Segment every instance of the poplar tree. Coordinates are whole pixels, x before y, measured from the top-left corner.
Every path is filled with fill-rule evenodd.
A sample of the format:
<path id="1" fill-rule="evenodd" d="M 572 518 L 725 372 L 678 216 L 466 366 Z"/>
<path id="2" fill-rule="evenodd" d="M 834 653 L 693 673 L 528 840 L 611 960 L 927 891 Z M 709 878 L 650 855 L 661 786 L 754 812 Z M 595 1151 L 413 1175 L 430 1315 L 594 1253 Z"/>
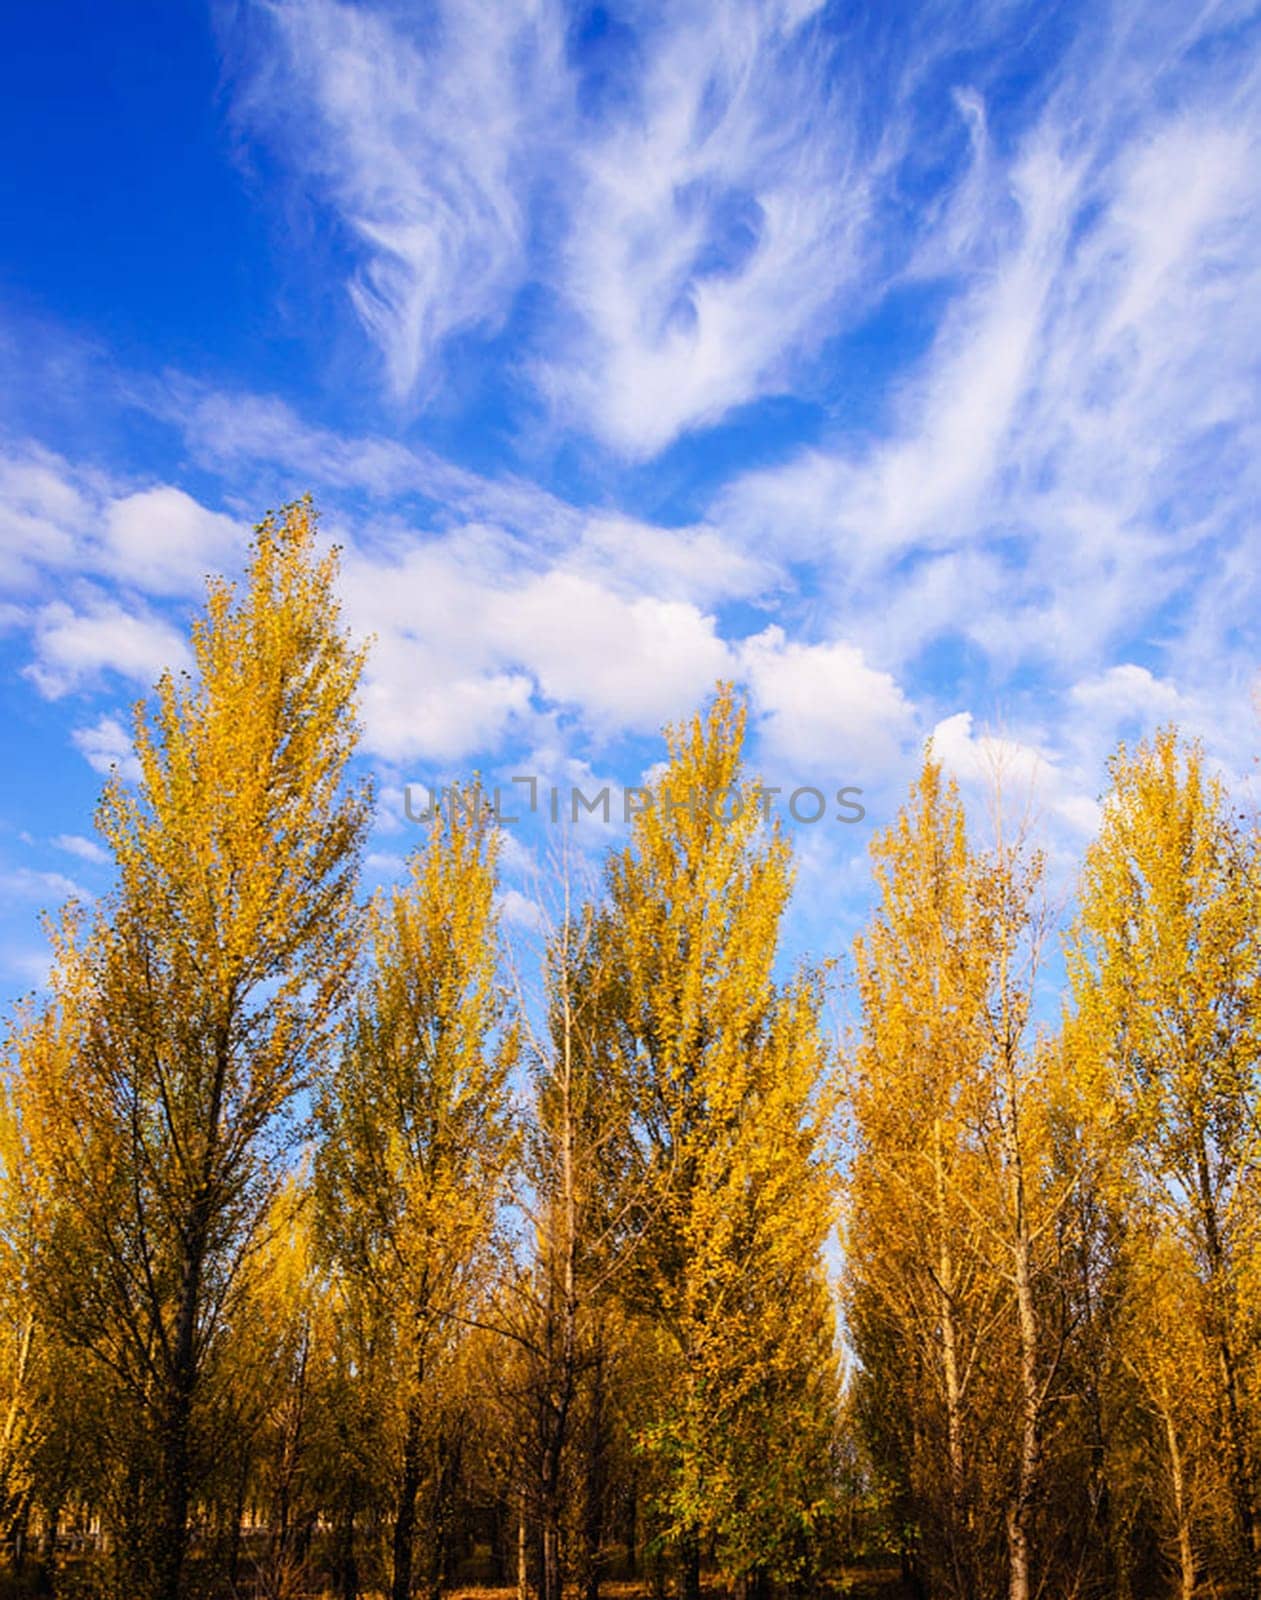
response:
<path id="1" fill-rule="evenodd" d="M 1194 1271 L 1195 1301 L 1184 1308 L 1206 1345 L 1234 1526 L 1235 1559 L 1250 1597 L 1261 1587 L 1261 1526 L 1258 1517 L 1252 1368 L 1256 1358 L 1255 1266 L 1261 1210 L 1255 1197 L 1258 1067 L 1261 1052 L 1261 896 L 1254 843 L 1234 818 L 1222 784 L 1206 772 L 1201 752 L 1168 729 L 1131 751 L 1122 747 L 1110 764 L 1112 783 L 1098 837 L 1088 851 L 1067 953 L 1079 1071 L 1093 1076 L 1112 1134 L 1122 1193 L 1158 1237 L 1167 1229 Z M 1164 1434 L 1171 1452 L 1184 1402 L 1169 1392 Z M 1160 1370 L 1143 1358 L 1147 1383 L 1161 1384 Z M 1201 1364 L 1187 1366 L 1185 1382 Z"/>
<path id="2" fill-rule="evenodd" d="M 952 1595 L 980 1593 L 998 1565 L 991 1520 L 984 1517 L 980 1427 L 993 1413 L 993 1394 L 980 1395 L 989 1383 L 1004 1293 L 985 1249 L 984 1222 L 969 1201 L 988 1186 L 974 1136 L 984 1108 L 984 1010 L 991 974 L 975 858 L 967 840 L 963 807 L 955 787 L 929 759 L 896 823 L 871 844 L 880 905 L 867 930 L 856 942 L 854 960 L 861 1024 L 852 1050 L 849 1095 L 855 1143 L 847 1190 L 846 1269 L 849 1319 L 875 1410 L 904 1415 L 905 1429 L 871 1414 L 875 1456 L 899 1490 L 905 1527 L 922 1526 L 922 1549 L 908 1549 Z"/>
<path id="3" fill-rule="evenodd" d="M 193 673 L 162 675 L 152 705 L 136 707 L 134 748 L 141 776 L 133 789 L 116 772 L 105 786 L 96 821 L 114 858 L 117 885 L 94 914 L 67 915 L 56 929 L 51 1002 L 24 1017 L 15 1040 L 15 1102 L 51 1198 L 35 1253 L 35 1278 L 44 1313 L 62 1335 L 107 1370 L 140 1428 L 129 1451 L 151 1537 L 128 1581 L 133 1593 L 174 1600 L 183 1594 L 190 1501 L 216 1450 L 205 1425 L 212 1381 L 295 1133 L 294 1100 L 321 1072 L 345 995 L 358 940 L 355 895 L 358 852 L 369 814 L 369 794 L 344 782 L 358 732 L 354 699 L 363 657 L 341 630 L 334 587 L 337 552 L 317 553 L 311 505 L 302 501 L 258 526 L 243 587 L 211 579 L 204 611 L 192 625 Z"/>
<path id="4" fill-rule="evenodd" d="M 428 842 L 410 859 L 407 883 L 376 898 L 370 912 L 370 960 L 345 1048 L 320 1109 L 323 1138 L 316 1169 L 324 1245 L 375 1323 L 377 1359 L 388 1363 L 394 1402 L 386 1436 L 393 1440 L 392 1598 L 406 1600 L 412 1593 L 420 1489 L 440 1471 L 445 1446 L 441 1378 L 454 1361 L 461 1329 L 485 1296 L 490 1253 L 515 1144 L 507 1079 L 517 1049 L 498 976 L 498 940 L 494 900 L 496 839 L 477 789 L 452 796 L 432 822 Z M 440 1528 L 430 1519 L 428 1580 L 435 1593 L 441 1580 Z"/>
<path id="5" fill-rule="evenodd" d="M 584 1592 L 597 1594 L 605 1429 L 582 1429 L 583 1416 L 601 1411 L 614 1309 L 609 1288 L 619 1268 L 615 1177 L 610 1170 L 620 1124 L 621 1093 L 600 1049 L 606 986 L 592 907 L 573 903 L 568 854 L 558 861 L 563 903 L 544 950 L 545 1029 L 528 1037 L 532 1098 L 525 1167 L 530 1254 L 511 1271 L 501 1298 L 500 1322 L 517 1347 L 515 1399 L 523 1459 L 523 1504 L 535 1506 L 541 1534 L 540 1600 L 560 1600 L 564 1579 L 562 1544 L 569 1503 L 568 1531 L 579 1546 Z"/>
<path id="6" fill-rule="evenodd" d="M 893 1457 L 912 1516 L 925 1527 L 928 1567 L 935 1581 L 961 1597 L 997 1592 L 999 1538 L 1005 1535 L 1009 1600 L 1026 1600 L 1037 1589 L 1035 1540 L 1049 1476 L 1044 1440 L 1070 1330 L 1066 1261 L 1076 1174 L 1060 1172 L 1055 1159 L 1055 1052 L 1032 1034 L 1030 1013 L 1038 956 L 1040 859 L 999 829 L 992 848 L 977 852 L 968 842 L 961 802 L 929 756 L 902 815 L 872 846 L 882 898 L 868 931 L 855 945 L 861 1025 L 854 1053 L 855 1156 L 850 1181 L 848 1226 L 850 1305 L 860 1357 L 884 1400 L 907 1414 Z"/>
<path id="7" fill-rule="evenodd" d="M 666 732 L 670 759 L 624 850 L 611 858 L 598 940 L 608 999 L 601 1011 L 610 1069 L 624 1088 L 627 1121 L 620 1151 L 630 1244 L 621 1283 L 626 1301 L 657 1328 L 663 1358 L 658 1403 L 645 1435 L 665 1484 L 658 1509 L 682 1559 L 684 1600 L 698 1596 L 702 1540 L 713 1538 L 728 1572 L 739 1577 L 776 1564 L 786 1570 L 793 1534 L 807 1539 L 825 1497 L 801 1431 L 819 1424 L 818 1398 L 830 1420 L 835 1394 L 831 1307 L 819 1254 L 833 1219 L 827 1134 L 829 1087 L 819 1025 L 820 983 L 810 972 L 778 985 L 773 965 L 792 878 L 788 843 L 763 821 L 761 803 L 740 780 L 745 714 L 728 688 L 721 688 L 708 714 Z"/>

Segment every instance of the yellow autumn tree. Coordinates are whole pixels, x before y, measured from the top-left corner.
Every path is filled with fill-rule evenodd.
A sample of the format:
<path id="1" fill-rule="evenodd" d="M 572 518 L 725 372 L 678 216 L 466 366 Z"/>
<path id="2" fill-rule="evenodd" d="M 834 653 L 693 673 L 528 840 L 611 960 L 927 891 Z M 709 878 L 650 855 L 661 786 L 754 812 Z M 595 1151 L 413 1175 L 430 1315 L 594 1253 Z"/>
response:
<path id="1" fill-rule="evenodd" d="M 538 1525 L 541 1600 L 560 1600 L 568 1568 L 590 1597 L 598 1592 L 606 1427 L 584 1426 L 594 1413 L 607 1419 L 607 1377 L 615 1346 L 616 1310 L 611 1291 L 620 1265 L 616 1160 L 623 1096 L 601 1045 L 605 994 L 596 919 L 591 905 L 575 903 L 571 852 L 566 842 L 556 861 L 560 905 L 545 929 L 541 1027 L 530 1026 L 528 1005 L 520 1005 L 532 1097 L 524 1147 L 522 1208 L 527 1246 L 506 1259 L 494 1322 L 514 1347 L 501 1363 L 498 1396 L 518 1457 L 520 1514 Z"/>
<path id="2" fill-rule="evenodd" d="M 30 1280 L 35 1212 L 40 1200 L 31 1180 L 29 1153 L 8 1095 L 0 1088 L 0 1547 L 20 1566 L 25 1527 L 36 1491 L 36 1458 L 42 1435 L 49 1424 L 47 1398 L 41 1396 L 41 1330 L 37 1330 L 35 1302 Z"/>
<path id="3" fill-rule="evenodd" d="M 870 1443 L 889 1480 L 908 1558 L 939 1591 L 969 1598 L 1006 1591 L 1011 1600 L 1029 1600 L 1049 1563 L 1054 1540 L 1044 1524 L 1050 1466 L 1044 1446 L 1073 1322 L 1068 1305 L 1076 1173 L 1057 1162 L 1057 1052 L 1032 1029 L 1032 1005 L 1040 945 L 1039 856 L 1002 829 L 1000 783 L 994 842 L 984 851 L 969 844 L 961 800 L 929 754 L 900 818 L 872 844 L 881 901 L 854 954 L 861 1022 L 850 1054 L 854 1147 L 848 1187 L 846 1239 L 849 1316 L 858 1354 Z"/>
<path id="4" fill-rule="evenodd" d="M 126 1581 L 133 1593 L 174 1600 L 182 1594 L 190 1501 L 216 1450 L 204 1424 L 245 1274 L 285 1167 L 295 1099 L 321 1072 L 357 951 L 356 871 L 370 797 L 344 780 L 358 733 L 354 700 L 362 659 L 340 627 L 335 595 L 336 553 L 318 553 L 312 509 L 303 501 L 258 527 L 243 588 L 215 579 L 192 632 L 194 672 L 161 677 L 152 706 L 137 706 L 134 748 L 141 776 L 133 789 L 116 773 L 105 788 L 96 820 L 116 863 L 116 888 L 93 914 L 68 915 L 56 929 L 52 1000 L 23 1019 L 13 1045 L 14 1101 L 51 1197 L 34 1259 L 42 1311 L 59 1333 L 109 1373 L 138 1421 L 131 1452 L 145 1500 L 136 1523 L 146 1534 Z"/>
<path id="5" fill-rule="evenodd" d="M 376 1360 L 389 1364 L 391 1415 L 385 1431 L 392 1453 L 392 1600 L 410 1600 L 417 1531 L 428 1535 L 428 1580 L 435 1592 L 442 1577 L 441 1529 L 433 1520 L 418 1530 L 419 1490 L 442 1472 L 445 1449 L 442 1376 L 451 1372 L 462 1328 L 479 1307 L 515 1137 L 509 1113 L 508 1078 L 517 1047 L 499 980 L 495 896 L 495 836 L 478 790 L 452 794 L 433 821 L 427 845 L 411 858 L 408 882 L 375 900 L 370 917 L 370 961 L 346 1045 L 320 1109 L 323 1139 L 316 1164 L 324 1245 L 375 1321 Z"/>
<path id="6" fill-rule="evenodd" d="M 1098 837 L 1087 854 L 1068 951 L 1075 1046 L 1082 1071 L 1095 1075 L 1113 1133 L 1120 1188 L 1160 1232 L 1166 1229 L 1193 1269 L 1194 1297 L 1182 1315 L 1202 1331 L 1207 1359 L 1186 1366 L 1182 1383 L 1196 1371 L 1211 1372 L 1233 1528 L 1233 1562 L 1248 1596 L 1261 1590 L 1261 1543 L 1255 1462 L 1257 1317 L 1254 1277 L 1261 1211 L 1255 1193 L 1258 1067 L 1261 1041 L 1261 896 L 1254 843 L 1236 821 L 1222 785 L 1206 771 L 1202 753 L 1168 728 L 1132 751 L 1122 747 L 1110 764 L 1112 780 Z M 1166 1409 L 1174 1423 L 1185 1406 L 1173 1384 Z"/>
<path id="7" fill-rule="evenodd" d="M 975 1136 L 984 1109 L 984 1012 L 991 976 L 985 909 L 978 895 L 978 866 L 967 839 L 963 806 L 932 760 L 925 762 L 907 806 L 892 827 L 872 842 L 880 908 L 855 946 L 855 975 L 861 1022 L 851 1053 L 849 1100 L 856 1142 L 848 1180 L 845 1230 L 849 1320 L 859 1356 L 874 1455 L 889 1478 L 901 1524 L 916 1547 L 907 1557 L 920 1559 L 949 1594 L 972 1595 L 1000 1563 L 993 1530 L 980 1510 L 986 1491 L 978 1427 L 992 1412 L 994 1396 L 976 1394 L 988 1385 L 1005 1294 L 986 1252 L 984 1219 L 969 1201 L 989 1188 Z"/>
<path id="8" fill-rule="evenodd" d="M 667 732 L 669 762 L 633 827 L 630 847 L 611 858 L 599 932 L 603 1044 L 626 1101 L 625 1135 L 617 1151 L 631 1236 L 620 1286 L 628 1304 L 656 1329 L 662 1369 L 656 1405 L 644 1431 L 662 1485 L 657 1509 L 681 1559 L 684 1600 L 697 1600 L 703 1540 L 713 1540 L 726 1571 L 740 1580 L 768 1568 L 790 1575 L 827 1497 L 818 1469 L 818 1428 L 837 1400 L 831 1304 L 820 1252 L 833 1220 L 828 1134 L 830 1103 L 826 1053 L 819 1031 L 820 983 L 810 972 L 777 984 L 774 969 L 781 921 L 791 888 L 790 851 L 741 772 L 745 713 L 729 688 L 721 688 L 709 712 Z"/>

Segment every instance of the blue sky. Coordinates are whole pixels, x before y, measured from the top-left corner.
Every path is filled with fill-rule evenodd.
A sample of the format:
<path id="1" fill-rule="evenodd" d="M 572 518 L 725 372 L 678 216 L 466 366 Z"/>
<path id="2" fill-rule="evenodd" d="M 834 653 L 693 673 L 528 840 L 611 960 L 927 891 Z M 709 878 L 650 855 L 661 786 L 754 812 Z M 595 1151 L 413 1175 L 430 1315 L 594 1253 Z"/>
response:
<path id="1" fill-rule="evenodd" d="M 1261 739 L 1256 703 L 1261 249 L 1261 12 L 1237 2 L 816 5 L 796 0 L 586 6 L 545 1 L 367 5 L 318 0 L 101 7 L 51 0 L 15 12 L 0 66 L 0 688 L 7 740 L 0 790 L 0 992 L 16 996 L 45 971 L 37 911 L 109 884 L 90 816 L 103 771 L 126 756 L 128 705 L 175 664 L 205 570 L 235 570 L 261 511 L 310 489 L 344 552 L 347 620 L 377 637 L 364 696 L 364 760 L 382 785 L 369 877 L 388 880 L 418 833 L 402 819 L 402 784 L 529 772 L 563 787 L 634 783 L 661 755 L 657 730 L 732 676 L 750 696 L 753 763 L 773 785 L 863 786 L 867 822 L 794 827 L 802 864 L 793 945 L 827 954 L 846 943 L 869 898 L 865 844 L 900 801 L 926 736 L 977 801 L 996 762 L 1020 804 L 1029 793 L 1058 888 L 1093 831 L 1109 748 L 1170 718 L 1197 734 L 1232 781 L 1250 786 Z M 525 929 L 549 831 L 521 826 L 507 848 L 506 921 Z M 625 830 L 580 824 L 593 850 Z"/>

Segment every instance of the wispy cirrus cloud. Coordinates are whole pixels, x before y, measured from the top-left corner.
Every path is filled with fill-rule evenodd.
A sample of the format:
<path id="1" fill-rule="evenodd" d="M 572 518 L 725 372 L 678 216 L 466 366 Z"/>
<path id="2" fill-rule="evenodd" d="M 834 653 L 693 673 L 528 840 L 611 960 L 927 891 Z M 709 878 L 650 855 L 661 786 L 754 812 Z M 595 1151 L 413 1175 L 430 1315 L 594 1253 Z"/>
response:
<path id="1" fill-rule="evenodd" d="M 385 764 L 463 760 L 507 748 L 594 749 L 683 713 L 722 675 L 748 685 L 762 751 L 801 772 L 855 749 L 892 770 L 933 725 L 946 729 L 962 762 L 976 755 L 990 716 L 1010 717 L 1065 826 L 1088 815 L 1091 777 L 1118 731 L 1170 712 L 1221 743 L 1240 740 L 1255 652 L 1261 241 L 1261 95 L 1248 6 L 1124 0 L 1055 17 L 1011 3 L 927 3 L 911 30 L 877 12 L 767 0 L 590 9 L 549 0 L 512 8 L 277 0 L 237 7 L 237 112 L 335 226 L 329 255 L 398 395 L 428 395 L 454 349 L 535 410 L 490 418 L 508 444 L 479 472 L 441 453 L 407 407 L 375 418 L 170 374 L 130 385 L 132 401 L 178 431 L 182 456 L 243 512 L 314 487 L 345 550 L 347 619 L 377 638 L 363 701 L 369 752 Z M 170 481 L 106 475 L 30 450 L 0 461 L 5 568 L 34 645 L 30 671 L 45 694 L 97 687 L 111 671 L 138 683 L 170 641 L 162 631 L 204 570 L 239 558 L 244 529 Z M 677 442 L 716 423 L 785 391 L 820 422 L 759 436 L 759 471 Z M 556 440 L 582 462 L 580 493 L 545 457 Z M 684 485 L 682 523 L 641 510 L 669 500 L 671 473 Z M 833 398 L 866 361 L 862 414 Z M 90 760 L 105 760 L 108 718 L 81 735 Z M 900 334 L 896 307 L 912 302 L 920 319 L 914 340 Z M 77 570 L 92 580 L 70 592 L 55 576 Z M 538 412 L 558 429 L 539 445 Z"/>
<path id="2" fill-rule="evenodd" d="M 502 323 L 525 276 L 533 164 L 565 87 L 562 11 L 549 0 L 494 7 L 449 0 L 408 16 L 392 7 L 368 8 L 335 0 L 269 0 L 252 8 L 260 25 L 239 77 L 238 110 L 246 124 L 273 139 L 316 197 L 330 207 L 356 248 L 359 260 L 347 287 L 357 314 L 382 351 L 390 386 L 400 398 L 431 377 L 430 366 L 446 338 L 470 327 L 493 330 Z"/>
<path id="3" fill-rule="evenodd" d="M 986 134 L 983 97 L 968 95 L 975 151 L 938 206 L 902 281 L 931 278 L 950 290 L 926 355 L 897 374 L 885 425 L 874 438 L 843 434 L 720 490 L 711 519 L 747 545 L 806 565 L 880 665 L 901 671 L 941 637 L 967 641 L 985 694 L 1001 694 L 1017 674 L 1034 672 L 1048 716 L 1065 736 L 1074 711 L 1057 697 L 1121 659 L 1174 680 L 1182 709 L 1208 714 L 1210 680 L 1235 707 L 1255 663 L 1256 547 L 1261 490 L 1258 414 L 1261 338 L 1261 202 L 1253 175 L 1261 163 L 1261 88 L 1254 50 L 1226 48 L 1252 8 L 1119 5 L 1090 15 L 1034 115 L 1002 146 Z"/>
<path id="4" fill-rule="evenodd" d="M 591 431 L 628 456 L 651 456 L 687 428 L 711 422 L 767 390 L 785 387 L 786 364 L 856 278 L 870 251 L 866 234 L 882 152 L 865 148 L 836 42 L 816 28 L 818 6 L 737 1 L 721 7 L 685 3 L 649 20 L 637 12 L 640 71 L 621 100 L 588 115 L 576 164 L 576 200 L 557 285 L 564 307 L 552 330 L 558 346 L 538 361 L 538 378 L 570 425 Z"/>
<path id="5" fill-rule="evenodd" d="M 380 349 L 394 396 L 433 390 L 447 340 L 461 331 L 497 332 L 527 284 L 543 296 L 513 363 L 563 428 L 594 437 L 627 459 L 650 458 L 678 437 L 766 394 L 785 392 L 827 336 L 870 303 L 879 277 L 914 253 L 921 220 L 941 210 L 941 176 L 918 153 L 925 131 L 947 116 L 943 148 L 966 147 L 975 133 L 974 95 L 922 94 L 960 49 L 961 7 L 948 0 L 925 6 L 911 45 L 872 14 L 842 23 L 818 0 L 732 0 L 719 7 L 693 0 L 661 11 L 630 2 L 593 10 L 549 0 L 508 8 L 445 0 L 419 18 L 395 7 L 350 5 L 340 0 L 262 0 L 231 16 L 262 19 L 263 26 L 224 30 L 240 60 L 238 110 L 243 127 L 279 146 L 301 191 L 316 198 L 353 244 L 349 294 L 364 328 Z M 968 37 L 977 44 L 1005 21 L 1002 4 L 968 7 Z M 617 48 L 601 49 L 592 31 L 608 33 Z"/>

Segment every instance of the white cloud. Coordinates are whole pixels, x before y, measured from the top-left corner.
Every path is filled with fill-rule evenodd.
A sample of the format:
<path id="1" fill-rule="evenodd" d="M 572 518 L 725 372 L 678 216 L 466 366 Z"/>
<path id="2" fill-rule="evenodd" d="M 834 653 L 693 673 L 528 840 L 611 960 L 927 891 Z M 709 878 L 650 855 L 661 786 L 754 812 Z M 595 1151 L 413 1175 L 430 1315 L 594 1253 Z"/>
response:
<path id="1" fill-rule="evenodd" d="M 496 897 L 496 907 L 501 920 L 506 926 L 522 928 L 532 932 L 538 932 L 544 928 L 546 921 L 544 910 L 539 903 L 514 887 L 507 887 L 500 890 Z"/>
<path id="2" fill-rule="evenodd" d="M 716 420 L 734 406 L 785 384 L 786 363 L 854 279 L 865 254 L 861 235 L 870 204 L 871 172 L 862 164 L 847 92 L 828 85 L 837 62 L 808 27 L 813 6 L 790 8 L 748 0 L 731 0 L 723 6 L 684 3 L 641 31 L 643 70 L 626 104 L 594 131 L 579 161 L 577 189 L 560 287 L 582 323 L 540 362 L 539 376 L 567 418 L 630 456 L 652 456 L 684 429 Z"/>
<path id="3" fill-rule="evenodd" d="M 150 594 L 201 593 L 207 575 L 229 571 L 236 565 L 244 545 L 244 531 L 231 518 L 206 509 L 177 487 L 157 486 L 113 500 L 105 510 L 103 537 L 103 566 L 113 576 Z"/>
<path id="4" fill-rule="evenodd" d="M 403 855 L 376 850 L 367 852 L 362 860 L 365 873 L 373 880 L 389 882 L 401 881 L 406 871 L 406 859 Z"/>
<path id="5" fill-rule="evenodd" d="M 984 138 L 982 96 L 968 94 L 976 158 L 957 172 L 945 204 L 929 209 L 908 275 L 950 292 L 927 355 L 895 388 L 882 432 L 866 442 L 852 433 L 734 481 L 719 494 L 710 519 L 749 550 L 812 565 L 808 581 L 838 607 L 834 626 L 885 664 L 901 668 L 944 634 L 967 643 L 979 665 L 982 693 L 1024 666 L 1043 674 L 1043 695 L 1058 697 L 1131 653 L 1155 654 L 1154 672 L 1183 686 L 1182 710 L 1239 680 L 1239 652 L 1260 600 L 1254 547 L 1261 480 L 1256 354 L 1261 347 L 1261 202 L 1253 176 L 1261 162 L 1261 78 L 1239 57 L 1215 49 L 1222 10 L 1116 5 L 1090 18 L 1053 81 L 1053 90 L 1009 155 Z"/>
<path id="6" fill-rule="evenodd" d="M 1105 672 L 1074 684 L 1069 694 L 1072 701 L 1089 712 L 1099 715 L 1116 725 L 1130 718 L 1138 718 L 1146 722 L 1176 718 L 1186 703 L 1173 683 L 1156 677 L 1146 668 L 1128 662 L 1108 668 Z"/>
<path id="7" fill-rule="evenodd" d="M 40 990 L 47 985 L 51 974 L 53 957 L 47 947 L 28 949 L 10 946 L 0 946 L 0 966 L 24 985 Z"/>
<path id="8" fill-rule="evenodd" d="M 0 452 L 0 582 L 11 591 L 27 590 L 37 585 L 43 567 L 64 568 L 76 560 L 80 539 L 91 528 L 96 511 L 95 497 L 84 487 L 75 483 L 66 462 L 51 452 L 32 443 L 15 450 Z"/>
<path id="9" fill-rule="evenodd" d="M 532 685 L 527 675 L 498 672 L 453 676 L 439 655 L 397 642 L 379 641 L 360 701 L 365 730 L 364 743 L 367 751 L 397 764 L 422 756 L 448 762 L 500 744 L 515 723 L 528 713 Z"/>
<path id="10" fill-rule="evenodd" d="M 571 560 L 576 571 L 610 584 L 627 593 L 649 592 L 661 598 L 704 603 L 758 595 L 774 589 L 781 578 L 778 566 L 763 555 L 743 549 L 711 527 L 662 528 L 621 516 L 598 514 L 585 523 Z"/>
<path id="11" fill-rule="evenodd" d="M 51 909 L 56 905 L 71 899 L 90 904 L 94 898 L 91 893 L 71 878 L 61 873 L 18 867 L 0 871 L 0 892 L 10 897 L 38 903 L 42 909 Z"/>
<path id="12" fill-rule="evenodd" d="M 810 645 L 787 641 L 782 629 L 775 625 L 744 643 L 742 656 L 761 718 L 761 739 L 770 752 L 804 770 L 829 769 L 840 779 L 884 768 L 908 730 L 912 711 L 893 677 L 868 665 L 860 649 L 846 642 Z"/>
<path id="13" fill-rule="evenodd" d="M 155 683 L 165 669 L 179 670 L 192 662 L 184 635 L 163 619 L 151 614 L 129 609 L 117 601 L 101 596 L 90 599 L 80 611 L 64 601 L 53 601 L 39 608 L 34 620 L 35 660 L 23 671 L 47 698 L 58 698 L 107 672 L 116 673 L 147 689 Z"/>
<path id="14" fill-rule="evenodd" d="M 554 570 L 518 591 L 502 597 L 494 619 L 496 639 L 516 658 L 529 665 L 544 692 L 554 700 L 582 705 L 593 717 L 623 728 L 651 731 L 704 696 L 729 667 L 730 656 L 716 632 L 714 620 L 689 603 L 645 597 L 628 600 L 585 578 Z"/>
<path id="15" fill-rule="evenodd" d="M 382 13 L 332 0 L 281 0 L 269 7 L 279 46 L 254 61 L 238 105 L 244 119 L 277 138 L 314 193 L 334 209 L 362 255 L 349 289 L 355 310 L 383 353 L 391 385 L 399 396 L 410 393 L 444 338 L 469 327 L 495 328 L 504 318 L 524 273 L 526 155 L 563 84 L 561 12 L 546 0 L 496 7 L 451 0 L 429 7 L 411 35 Z"/>
<path id="16" fill-rule="evenodd" d="M 92 572 L 153 595 L 200 593 L 206 572 L 231 570 L 244 547 L 244 529 L 232 519 L 205 507 L 176 486 L 160 484 L 134 489 L 85 464 L 75 464 L 31 441 L 0 452 L 0 581 L 12 589 L 36 589 L 52 574 Z"/>
<path id="17" fill-rule="evenodd" d="M 378 561 L 358 551 L 347 560 L 347 613 L 356 629 L 375 633 L 362 703 L 368 750 L 396 762 L 420 755 L 447 761 L 497 745 L 512 727 L 529 725 L 535 695 L 579 708 L 591 724 L 606 728 L 652 730 L 702 697 L 731 664 L 712 618 L 687 602 L 627 596 L 558 565 L 533 574 L 510 549 L 471 533 L 417 547 L 399 561 Z"/>
<path id="18" fill-rule="evenodd" d="M 54 837 L 52 842 L 58 849 L 93 864 L 106 864 L 110 859 L 108 852 L 96 841 L 79 835 L 60 834 Z"/>
<path id="19" fill-rule="evenodd" d="M 931 734 L 932 756 L 967 788 L 976 802 L 988 811 L 998 807 L 1005 831 L 1028 825 L 1036 832 L 1044 812 L 1079 836 L 1091 834 L 1099 823 L 1098 805 L 1053 754 L 1038 744 L 1002 733 L 974 732 L 973 714 L 961 711 L 937 723 Z"/>
<path id="20" fill-rule="evenodd" d="M 95 771 L 107 775 L 115 766 L 125 779 L 136 781 L 140 775 L 139 764 L 134 754 L 131 736 L 117 718 L 104 714 L 94 724 L 76 729 L 72 734 L 72 741 Z"/>
<path id="21" fill-rule="evenodd" d="M 950 4 L 925 7 L 910 54 L 899 58 L 878 26 L 860 25 L 845 39 L 814 2 L 686 0 L 662 12 L 628 6 L 610 23 L 632 37 L 607 83 L 567 43 L 576 19 L 559 0 L 504 7 L 445 0 L 418 15 L 331 0 L 278 0 L 267 8 L 268 27 L 230 31 L 226 42 L 241 60 L 237 107 L 244 126 L 281 146 L 301 188 L 331 210 L 359 255 L 349 288 L 359 320 L 382 351 L 394 395 L 433 391 L 444 345 L 461 332 L 497 333 L 526 282 L 543 287 L 545 310 L 524 367 L 563 422 L 633 458 L 651 456 L 678 436 L 764 394 L 782 392 L 825 336 L 872 299 L 873 278 L 915 245 L 887 226 L 907 205 L 898 187 L 900 166 L 922 143 L 915 92 L 957 48 L 958 15 Z M 957 95 L 959 136 L 984 146 L 980 100 L 965 90 Z M 968 16 L 977 44 L 1001 24 L 1003 7 L 980 4 Z"/>

